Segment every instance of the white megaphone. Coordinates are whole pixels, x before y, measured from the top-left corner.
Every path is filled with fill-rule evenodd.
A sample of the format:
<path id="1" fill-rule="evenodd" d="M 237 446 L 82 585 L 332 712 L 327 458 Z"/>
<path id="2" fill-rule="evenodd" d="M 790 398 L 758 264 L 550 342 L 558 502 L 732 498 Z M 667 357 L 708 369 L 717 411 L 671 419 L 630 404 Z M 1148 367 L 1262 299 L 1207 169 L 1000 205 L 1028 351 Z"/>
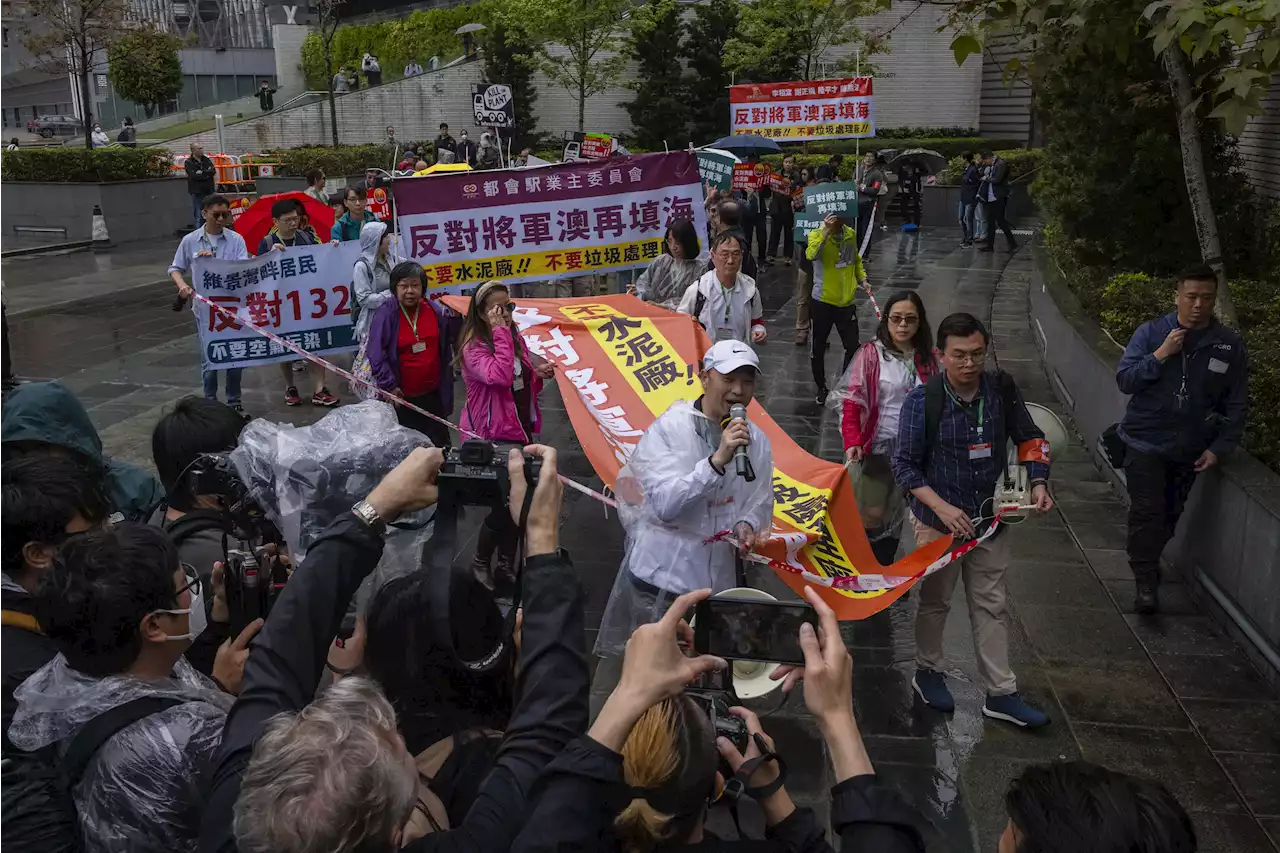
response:
<path id="1" fill-rule="evenodd" d="M 1008 443 L 1006 473 L 998 480 L 993 497 L 993 513 L 1003 511 L 1006 516 L 1026 516 L 1032 507 L 1031 490 L 1026 469 L 1019 461 L 1017 448 L 1010 439 Z M 1027 403 L 1026 407 L 1035 424 L 1044 434 L 1049 447 L 1050 458 L 1066 447 L 1069 439 L 1066 428 L 1058 417 L 1049 409 L 1037 404 Z"/>
<path id="2" fill-rule="evenodd" d="M 772 681 L 769 677 L 780 664 L 760 661 L 737 660 L 732 662 L 732 674 L 734 691 L 738 698 L 746 700 L 762 697 L 782 686 L 783 680 Z M 777 601 L 776 597 L 766 592 L 752 588 L 731 588 L 712 597 L 728 597 L 766 601 Z"/>

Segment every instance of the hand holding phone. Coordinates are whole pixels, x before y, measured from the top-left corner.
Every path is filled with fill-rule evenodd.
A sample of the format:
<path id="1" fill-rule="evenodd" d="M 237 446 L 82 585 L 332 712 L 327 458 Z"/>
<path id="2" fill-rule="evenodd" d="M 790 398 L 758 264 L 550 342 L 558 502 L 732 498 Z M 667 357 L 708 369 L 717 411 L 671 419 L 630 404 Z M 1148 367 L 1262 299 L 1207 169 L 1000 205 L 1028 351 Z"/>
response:
<path id="1" fill-rule="evenodd" d="M 803 602 L 783 602 L 723 596 L 704 599 L 697 604 L 694 633 L 694 649 L 700 654 L 709 654 L 729 660 L 747 660 L 802 665 L 805 658 L 800 643 L 800 625 L 807 623 L 816 628 L 819 617 L 812 606 Z"/>

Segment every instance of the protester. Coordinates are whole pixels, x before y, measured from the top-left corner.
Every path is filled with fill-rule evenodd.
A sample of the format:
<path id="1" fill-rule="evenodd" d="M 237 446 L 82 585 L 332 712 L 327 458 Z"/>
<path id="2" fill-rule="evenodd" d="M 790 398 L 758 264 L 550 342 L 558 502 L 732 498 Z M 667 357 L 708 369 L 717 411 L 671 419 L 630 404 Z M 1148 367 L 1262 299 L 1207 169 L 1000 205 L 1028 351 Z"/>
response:
<path id="1" fill-rule="evenodd" d="M 361 70 L 365 73 L 368 86 L 376 86 L 381 84 L 382 80 L 382 74 L 380 64 L 375 56 L 369 52 L 365 52 L 362 58 Z"/>
<path id="2" fill-rule="evenodd" d="M 664 251 L 644 271 L 629 290 L 644 301 L 658 304 L 670 310 L 678 310 L 678 306 L 687 289 L 704 274 L 704 266 L 699 256 L 701 251 L 696 229 L 691 220 L 682 217 L 673 219 L 667 228 L 664 240 Z"/>
<path id="3" fill-rule="evenodd" d="M 757 190 L 739 191 L 734 194 L 743 205 L 743 222 L 745 241 L 744 248 L 746 254 L 751 255 L 753 242 L 757 248 L 758 262 L 760 266 L 772 265 L 773 260 L 767 256 L 767 222 L 768 208 L 773 193 L 766 180 Z M 745 161 L 759 173 L 766 169 L 756 155 L 749 155 Z"/>
<path id="4" fill-rule="evenodd" d="M 457 162 L 466 163 L 474 168 L 477 163 L 477 154 L 478 150 L 476 144 L 469 139 L 467 130 L 460 131 L 460 134 L 455 151 Z"/>
<path id="5" fill-rule="evenodd" d="M 93 148 L 100 148 L 109 146 L 111 143 L 108 136 L 99 123 L 95 122 L 92 126 L 91 140 Z"/>
<path id="6" fill-rule="evenodd" d="M 437 157 L 437 162 L 443 162 L 438 159 L 441 151 L 447 151 L 456 156 L 458 142 L 449 134 L 449 126 L 446 122 L 439 125 L 439 132 L 434 142 L 434 147 Z"/>
<path id="7" fill-rule="evenodd" d="M 989 252 L 994 251 L 995 236 L 997 228 L 1003 230 L 1009 251 L 1016 252 L 1018 245 L 1007 219 L 1006 213 L 1010 193 L 1009 170 L 1008 163 L 988 150 L 980 151 L 981 162 L 987 167 L 987 174 L 978 191 L 978 197 L 984 207 L 984 214 L 987 224 L 987 241 L 978 251 Z"/>
<path id="8" fill-rule="evenodd" d="M 374 313 L 368 329 L 366 351 L 372 376 L 378 387 L 445 420 L 453 420 L 453 344 L 461 330 L 461 318 L 438 301 L 424 298 L 425 277 L 421 266 L 412 260 L 397 265 L 390 275 L 395 298 L 384 300 Z M 401 425 L 414 429 L 428 437 L 436 448 L 451 445 L 450 428 L 403 406 L 396 406 L 397 417 Z"/>
<path id="9" fill-rule="evenodd" d="M 537 805 L 512 849 L 518 853 L 573 850 L 632 853 L 659 850 L 830 852 L 831 848 L 812 810 L 796 807 L 783 785 L 781 762 L 754 712 L 737 706 L 729 712 L 743 721 L 752 740 L 745 754 L 711 729 L 706 709 L 682 691 L 709 671 L 726 669 L 726 661 L 707 655 L 689 658 L 680 646 L 692 647 L 693 631 L 681 617 L 711 592 L 706 588 L 681 595 L 659 621 L 638 627 L 627 643 L 620 680 L 587 733 L 573 742 L 551 763 L 540 782 Z M 824 739 L 837 782 L 831 790 L 830 822 L 844 852 L 923 853 L 918 814 L 892 789 L 878 784 L 850 703 L 853 670 L 834 613 L 811 588 L 805 595 L 818 612 L 819 631 L 805 624 L 799 633 L 805 666 L 780 671 L 788 689 L 803 672 L 805 704 Z M 726 781 L 718 770 L 723 762 L 759 804 L 766 824 L 766 840 L 720 840 L 704 826 L 708 805 L 720 796 Z"/>
<path id="10" fill-rule="evenodd" d="M 915 163 L 909 162 L 901 165 L 898 170 L 898 187 L 901 200 L 900 204 L 904 219 L 904 230 L 914 230 L 919 228 L 921 221 L 923 186 L 922 168 Z"/>
<path id="11" fill-rule="evenodd" d="M 843 159 L 843 155 L 838 153 L 832 155 L 827 162 L 819 166 L 815 176 L 818 183 L 839 181 L 839 172 L 842 167 Z"/>
<path id="12" fill-rule="evenodd" d="M 797 304 L 796 315 L 796 330 L 794 340 L 795 346 L 804 346 L 808 343 L 811 321 L 811 312 L 813 264 L 807 257 L 807 244 L 803 241 L 796 242 L 793 235 L 798 268 L 794 288 L 794 296 Z M 814 183 L 813 171 L 807 167 L 800 169 L 800 187 L 807 187 Z M 798 198 L 792 198 L 793 213 L 804 210 L 804 201 L 802 193 Z"/>
<path id="13" fill-rule="evenodd" d="M 434 504 L 442 456 L 438 450 L 417 449 L 348 515 L 341 516 L 308 552 L 307 559 L 283 591 L 245 669 L 241 698 L 230 713 L 204 818 L 201 850 L 263 852 L 398 850 L 406 820 L 413 808 L 418 775 L 396 730 L 394 713 L 371 680 L 345 677 L 312 702 L 331 639 L 338 631 L 346 603 L 381 557 L 384 526 L 401 514 Z M 566 554 L 557 548 L 562 493 L 553 449 L 534 444 L 526 450 L 542 458 L 541 472 L 528 514 L 515 709 L 503 737 L 496 764 L 460 826 L 411 841 L 406 850 L 508 850 L 532 804 L 529 797 L 535 779 L 587 723 L 587 671 L 583 641 L 583 592 Z M 509 465 L 512 513 L 519 513 L 528 490 L 518 455 Z"/>
<path id="14" fill-rule="evenodd" d="M 965 152 L 962 156 L 965 163 L 964 171 L 961 179 L 960 206 L 959 218 L 963 233 L 961 247 L 972 247 L 976 234 L 975 216 L 980 207 L 978 200 L 978 189 L 981 182 L 981 167 L 975 162 L 972 152 Z"/>
<path id="15" fill-rule="evenodd" d="M 229 260 L 243 260 L 249 258 L 243 238 L 227 226 L 232 218 L 226 197 L 214 194 L 205 198 L 202 203 L 204 225 L 185 236 L 180 243 L 168 271 L 177 288 L 179 296 L 184 299 L 190 299 L 194 289 L 183 280 L 183 274 L 191 272 L 195 258 L 214 257 Z M 241 392 L 242 368 L 230 368 L 225 371 L 227 404 L 242 413 Z M 206 398 L 217 399 L 218 372 L 206 363 L 202 365 L 203 390 Z"/>
<path id="16" fill-rule="evenodd" d="M 1081 760 L 1029 766 L 1010 782 L 1003 801 L 1009 819 L 998 843 L 998 853 L 1071 853 L 1086 850 L 1096 853 L 1132 853 L 1146 851 L 1165 853 L 1195 853 L 1197 846 L 1196 832 L 1190 816 L 1164 785 L 1157 781 L 1138 778 Z"/>
<path id="17" fill-rule="evenodd" d="M 529 164 L 528 160 L 533 154 L 533 150 L 528 147 L 523 147 L 516 158 L 515 166 L 522 168 L 527 167 Z"/>
<path id="18" fill-rule="evenodd" d="M 305 176 L 307 187 L 303 192 L 315 200 L 325 205 L 329 205 L 329 196 L 325 191 L 326 177 L 323 169 L 312 169 L 307 172 Z"/>
<path id="19" fill-rule="evenodd" d="M 105 480 L 112 513 L 119 513 L 122 520 L 145 521 L 164 498 L 164 492 L 156 478 L 137 466 L 104 455 L 102 441 L 83 405 L 64 385 L 57 381 L 24 383 L 10 393 L 0 414 L 0 439 L 2 443 L 4 464 L 26 455 L 44 459 L 55 457 L 70 457 L 93 475 Z"/>
<path id="20" fill-rule="evenodd" d="M 16 151 L 20 149 L 19 140 L 17 137 L 13 137 L 6 146 L 6 151 Z"/>
<path id="21" fill-rule="evenodd" d="M 780 239 L 784 248 L 783 259 L 784 263 L 789 266 L 794 252 L 794 223 L 792 189 L 803 186 L 800 171 L 796 169 L 794 155 L 788 154 L 783 157 L 781 172 L 778 176 L 785 181 L 787 189 L 772 192 L 769 211 L 772 221 L 768 246 L 768 257 L 770 261 L 777 259 Z"/>
<path id="22" fill-rule="evenodd" d="M 335 94 L 344 94 L 350 92 L 350 84 L 345 69 L 340 68 L 334 75 L 332 79 L 332 92 Z"/>
<path id="23" fill-rule="evenodd" d="M 359 239 L 364 226 L 378 221 L 375 215 L 367 210 L 367 192 L 366 188 L 349 186 L 344 189 L 343 198 L 344 212 L 335 222 L 331 230 L 331 239 L 342 242 Z"/>
<path id="24" fill-rule="evenodd" d="M 52 748 L 33 753 L 19 751 L 8 739 L 8 730 L 17 707 L 13 692 L 29 677 L 56 657 L 57 649 L 36 620 L 34 596 L 53 565 L 58 547 L 70 537 L 103 524 L 111 508 L 104 483 L 76 460 L 55 456 L 30 456 L 6 462 L 0 472 L 3 483 L 3 572 L 0 594 L 3 610 L 0 645 L 3 649 L 3 759 L 0 780 L 4 811 L 3 842 L 17 849 L 75 853 L 81 849 L 76 816 L 57 776 L 57 756 Z"/>
<path id="25" fill-rule="evenodd" d="M 271 87 L 268 80 L 263 79 L 258 90 L 257 94 L 262 112 L 269 112 L 274 109 L 274 95 L 277 89 Z"/>
<path id="26" fill-rule="evenodd" d="M 541 415 L 538 400 L 544 381 L 554 376 L 554 366 L 530 353 L 512 319 L 513 304 L 506 286 L 497 280 L 483 283 L 474 293 L 458 340 L 455 364 L 461 367 L 467 396 L 460 424 L 463 430 L 499 444 L 523 444 L 534 440 L 541 427 Z M 481 528 L 473 567 L 477 576 L 488 586 L 508 586 L 514 579 L 515 553 L 519 543 L 518 532 L 503 513 L 491 512 Z M 496 567 L 489 566 L 496 552 Z"/>
<path id="27" fill-rule="evenodd" d="M 711 249 L 713 271 L 704 273 L 700 279 L 686 289 L 677 310 L 695 317 L 714 341 L 736 340 L 746 343 L 763 344 L 767 339 L 761 299 L 755 280 L 741 271 L 744 251 L 743 239 L 735 231 L 725 231 L 714 239 Z"/>
<path id="28" fill-rule="evenodd" d="M 1054 506 L 1048 490 L 1049 463 L 1043 432 L 1034 423 L 1011 376 L 1003 372 L 983 372 L 990 340 L 986 328 L 972 315 L 957 312 L 944 319 L 938 327 L 937 340 L 944 370 L 910 392 L 903 405 L 893 465 L 896 483 L 909 492 L 917 548 L 949 535 L 976 540 L 984 533 L 978 518 L 990 520 L 992 498 L 998 479 L 1004 475 L 1006 438 L 1018 445 L 1019 458 L 1026 466 L 1035 510 L 1043 515 Z M 1010 556 L 1010 542 L 998 532 L 919 583 L 920 601 L 915 629 L 917 670 L 912 685 L 926 705 L 944 712 L 954 711 L 954 701 L 945 683 L 944 627 L 957 581 L 963 573 L 980 680 L 986 694 L 983 715 L 1025 727 L 1041 727 L 1049 722 L 1048 716 L 1020 699 L 1009 661 L 1005 576 Z"/>
<path id="29" fill-rule="evenodd" d="M 190 147 L 190 155 L 183 165 L 187 176 L 187 187 L 192 200 L 192 229 L 200 228 L 203 218 L 202 213 L 204 199 L 214 194 L 216 173 L 215 163 L 203 153 L 203 148 L 194 142 Z"/>
<path id="30" fill-rule="evenodd" d="M 862 345 L 842 378 L 838 392 L 843 401 L 841 408 L 841 428 L 846 462 L 858 465 L 855 487 L 859 509 L 874 554 L 882 565 L 892 565 L 897 552 L 905 507 L 904 492 L 895 484 L 892 462 L 903 403 L 911 389 L 927 381 L 941 369 L 923 302 L 915 291 L 899 291 L 886 300 L 874 340 Z"/>
<path id="31" fill-rule="evenodd" d="M 18 706 L 8 734 L 16 747 L 30 752 L 56 744 L 62 754 L 91 721 L 107 713 L 132 714 L 136 721 L 103 738 L 83 757 L 83 771 L 69 782 L 85 851 L 194 849 L 209 776 L 231 698 L 188 664 L 182 654 L 206 626 L 198 575 L 180 564 L 176 549 L 161 530 L 136 523 L 121 523 L 109 529 L 85 532 L 66 541 L 35 598 L 36 619 L 60 652 L 16 691 Z M 154 700 L 148 709 L 117 710 L 142 697 Z"/>
<path id="32" fill-rule="evenodd" d="M 485 131 L 482 135 L 475 164 L 478 169 L 484 170 L 501 168 L 501 153 L 497 144 L 491 134 Z"/>
<path id="33" fill-rule="evenodd" d="M 126 117 L 121 130 L 117 137 L 116 141 L 124 147 L 131 148 L 136 148 L 137 132 L 132 117 Z"/>
<path id="34" fill-rule="evenodd" d="M 620 516 L 627 534 L 626 550 L 600 629 L 597 653 L 617 655 L 637 626 L 660 619 L 676 596 L 707 586 L 718 592 L 736 585 L 735 548 L 714 538 L 720 531 L 732 531 L 743 554 L 770 535 L 773 503 L 772 481 L 773 463 L 770 441 L 758 426 L 745 420 L 726 422 L 734 404 L 750 405 L 761 366 L 752 348 L 738 341 L 722 340 L 713 345 L 704 356 L 700 376 L 703 393 L 695 402 L 676 401 L 647 428 L 616 481 Z M 738 447 L 744 447 L 754 480 L 740 474 L 734 458 Z"/>
<path id="35" fill-rule="evenodd" d="M 1214 467 L 1240 443 L 1248 407 L 1247 354 L 1240 335 L 1216 319 L 1213 314 L 1219 285 L 1215 271 L 1206 264 L 1190 268 L 1179 276 L 1173 312 L 1145 323 L 1135 331 L 1118 366 L 1116 378 L 1120 392 L 1130 395 L 1124 417 L 1117 429 L 1130 500 L 1127 552 L 1136 587 L 1135 610 L 1146 615 L 1157 611 L 1161 553 L 1172 536 L 1196 475 Z"/>
<path id="36" fill-rule="evenodd" d="M 418 63 L 416 59 L 411 58 L 409 62 L 405 67 L 403 71 L 403 78 L 409 78 L 424 74 L 423 67 Z"/>
<path id="37" fill-rule="evenodd" d="M 354 69 L 347 69 L 347 75 L 351 91 L 357 91 L 360 87 L 360 80 L 359 73 Z"/>
<path id="38" fill-rule="evenodd" d="M 858 346 L 858 331 L 855 300 L 858 286 L 870 288 L 858 249 L 856 233 L 839 216 L 827 215 L 822 227 L 809 232 L 805 257 L 814 263 L 810 308 L 813 336 L 811 342 L 811 371 L 817 390 L 817 401 L 820 406 L 825 403 L 829 392 L 826 380 L 825 356 L 827 341 L 834 326 L 844 348 L 842 372 L 846 370 Z"/>
<path id="39" fill-rule="evenodd" d="M 708 242 L 713 243 L 716 237 L 722 234 L 732 233 L 736 235 L 743 246 L 747 247 L 747 238 L 743 228 L 744 207 L 742 202 L 730 198 L 713 204 L 714 216 L 709 217 L 709 228 L 713 228 L 712 235 Z M 759 279 L 759 265 L 750 252 L 745 250 L 741 262 L 741 272 L 754 280 Z M 710 272 L 715 269 L 714 259 L 708 259 L 705 269 Z"/>
<path id="40" fill-rule="evenodd" d="M 415 171 L 418 163 L 423 162 L 415 149 L 409 148 L 403 154 L 403 156 L 396 168 L 400 171 Z"/>

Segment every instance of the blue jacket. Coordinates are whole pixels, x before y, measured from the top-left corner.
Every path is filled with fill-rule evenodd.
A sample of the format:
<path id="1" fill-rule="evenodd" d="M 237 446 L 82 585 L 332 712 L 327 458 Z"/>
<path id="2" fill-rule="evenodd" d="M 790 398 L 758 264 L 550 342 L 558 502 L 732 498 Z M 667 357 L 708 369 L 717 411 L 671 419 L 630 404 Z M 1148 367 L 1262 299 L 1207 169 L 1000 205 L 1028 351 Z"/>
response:
<path id="1" fill-rule="evenodd" d="M 1118 435 L 1134 450 L 1156 453 L 1172 461 L 1193 461 L 1207 448 L 1220 457 L 1234 449 L 1242 437 L 1247 409 L 1247 356 L 1240 336 L 1214 319 L 1206 329 L 1189 331 L 1182 352 L 1161 363 L 1153 354 L 1178 323 L 1176 311 L 1143 324 L 1132 337 L 1117 368 L 1116 380 L 1120 391 L 1131 395 Z"/>

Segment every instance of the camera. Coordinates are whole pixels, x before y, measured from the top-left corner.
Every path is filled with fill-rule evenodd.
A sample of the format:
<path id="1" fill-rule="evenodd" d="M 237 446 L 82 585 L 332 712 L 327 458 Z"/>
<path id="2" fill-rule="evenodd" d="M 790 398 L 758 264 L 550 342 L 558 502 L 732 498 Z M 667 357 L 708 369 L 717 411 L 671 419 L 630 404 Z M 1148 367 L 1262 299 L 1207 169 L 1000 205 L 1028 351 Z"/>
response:
<path id="1" fill-rule="evenodd" d="M 240 478 L 228 454 L 201 454 L 190 467 L 184 479 L 188 494 L 195 495 L 216 495 L 220 500 L 221 508 L 228 516 L 238 537 L 244 540 L 262 543 L 282 543 L 284 539 L 277 528 Z"/>
<path id="2" fill-rule="evenodd" d="M 459 447 L 447 448 L 439 475 L 439 485 L 442 498 L 447 495 L 455 505 L 491 506 L 497 508 L 505 507 L 508 500 L 510 482 L 506 452 L 497 448 L 492 442 L 481 439 L 469 439 Z M 524 466 L 526 481 L 531 489 L 535 486 L 540 475 L 541 459 L 524 453 Z"/>
<path id="3" fill-rule="evenodd" d="M 711 724 L 714 738 L 725 737 L 738 749 L 739 753 L 745 754 L 749 743 L 749 735 L 745 721 L 729 714 L 728 692 L 720 690 L 690 688 L 684 692 L 699 705 L 707 715 Z"/>
<path id="4" fill-rule="evenodd" d="M 261 562 L 253 550 L 228 549 L 224 580 L 232 636 L 237 636 L 248 625 L 258 618 L 266 619 L 275 601 L 288 579 L 288 573 L 285 565 L 272 554 L 263 553 Z"/>

